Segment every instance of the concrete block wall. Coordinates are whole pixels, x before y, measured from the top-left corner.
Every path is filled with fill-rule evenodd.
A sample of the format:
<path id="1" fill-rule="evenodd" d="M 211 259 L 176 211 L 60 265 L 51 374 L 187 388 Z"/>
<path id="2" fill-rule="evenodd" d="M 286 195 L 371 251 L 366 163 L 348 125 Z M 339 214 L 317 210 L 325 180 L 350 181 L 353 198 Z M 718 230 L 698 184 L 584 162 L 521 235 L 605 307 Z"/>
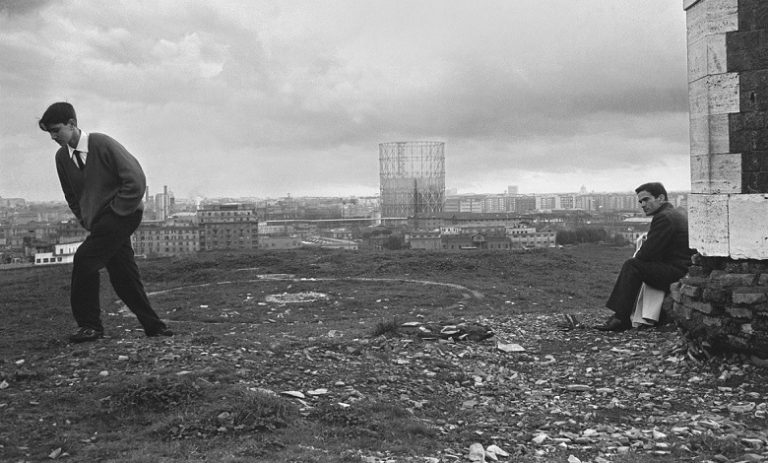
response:
<path id="1" fill-rule="evenodd" d="M 690 127 L 691 187 L 689 218 L 692 245 L 704 256 L 728 256 L 736 259 L 753 258 L 768 258 L 768 141 L 768 2 L 761 0 L 685 0 L 687 23 Z"/>
<path id="2" fill-rule="evenodd" d="M 689 199 L 689 227 L 690 245 L 698 251 L 695 264 L 684 279 L 672 287 L 673 305 L 672 316 L 691 334 L 720 349 L 746 351 L 768 359 L 768 0 L 683 0 L 687 23 L 690 130 L 691 189 Z"/>

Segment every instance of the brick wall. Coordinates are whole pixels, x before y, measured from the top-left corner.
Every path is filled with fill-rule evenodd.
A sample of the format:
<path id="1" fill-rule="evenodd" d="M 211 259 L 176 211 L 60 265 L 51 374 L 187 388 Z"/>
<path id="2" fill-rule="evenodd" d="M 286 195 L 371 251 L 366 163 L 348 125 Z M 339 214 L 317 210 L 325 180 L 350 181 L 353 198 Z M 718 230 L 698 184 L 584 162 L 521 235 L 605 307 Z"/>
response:
<path id="1" fill-rule="evenodd" d="M 671 292 L 673 301 L 672 318 L 694 338 L 707 342 L 715 351 L 733 351 L 750 353 L 768 359 L 768 261 L 760 260 L 735 260 L 728 258 L 705 258 L 697 254 L 688 275 L 679 282 L 672 285 Z"/>

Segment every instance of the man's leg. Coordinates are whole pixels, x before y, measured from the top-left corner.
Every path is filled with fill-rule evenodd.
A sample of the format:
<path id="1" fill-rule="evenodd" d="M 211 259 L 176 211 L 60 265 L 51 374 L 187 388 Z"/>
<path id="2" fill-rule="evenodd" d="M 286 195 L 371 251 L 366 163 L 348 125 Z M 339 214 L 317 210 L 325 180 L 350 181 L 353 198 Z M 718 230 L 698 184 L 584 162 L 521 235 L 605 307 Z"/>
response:
<path id="1" fill-rule="evenodd" d="M 71 282 L 71 291 L 70 298 L 73 315 L 79 327 L 79 331 L 68 338 L 73 342 L 82 342 L 93 341 L 103 336 L 103 327 L 100 315 L 100 300 L 99 296 L 100 282 L 99 272 L 108 262 L 119 248 L 121 244 L 121 235 L 125 233 L 112 218 L 117 216 L 109 210 L 95 221 L 90 234 L 78 248 L 75 254 Z M 130 236 L 131 230 L 123 239 Z"/>
<path id="2" fill-rule="evenodd" d="M 643 283 L 665 292 L 669 290 L 669 285 L 683 277 L 687 271 L 661 262 L 647 262 L 633 258 L 626 260 L 622 267 L 606 306 L 615 312 L 615 317 L 625 323 L 629 323 L 631 314 L 634 308 L 637 296 Z"/>
<path id="3" fill-rule="evenodd" d="M 118 216 L 110 210 L 96 219 L 90 233 L 86 239 L 78 248 L 75 254 L 71 286 L 71 300 L 73 315 L 79 327 L 91 329 L 102 332 L 103 328 L 100 316 L 99 285 L 99 273 L 120 249 L 140 223 L 141 217 L 140 211 L 124 218 Z"/>
<path id="4" fill-rule="evenodd" d="M 107 268 L 112 286 L 119 297 L 135 315 L 147 334 L 157 333 L 166 329 L 166 325 L 162 322 L 151 306 L 141 281 L 139 271 L 134 258 L 134 252 L 130 243 L 130 239 L 126 239 L 117 252 L 107 264 Z"/>
<path id="5" fill-rule="evenodd" d="M 129 237 L 131 232 L 123 238 L 124 232 L 113 218 L 117 216 L 109 211 L 96 220 L 89 235 L 78 248 L 74 256 L 71 284 L 71 304 L 74 317 L 79 327 L 92 329 L 98 331 L 103 331 L 100 315 L 99 286 L 99 272 L 119 249 L 125 237 Z"/>
<path id="6" fill-rule="evenodd" d="M 72 312 L 76 322 L 80 328 L 86 328 L 98 331 L 103 331 L 100 315 L 100 305 L 99 294 L 100 282 L 99 273 L 101 257 L 105 251 L 101 240 L 95 238 L 90 234 L 78 248 L 74 256 L 74 263 L 71 276 L 70 300 Z"/>

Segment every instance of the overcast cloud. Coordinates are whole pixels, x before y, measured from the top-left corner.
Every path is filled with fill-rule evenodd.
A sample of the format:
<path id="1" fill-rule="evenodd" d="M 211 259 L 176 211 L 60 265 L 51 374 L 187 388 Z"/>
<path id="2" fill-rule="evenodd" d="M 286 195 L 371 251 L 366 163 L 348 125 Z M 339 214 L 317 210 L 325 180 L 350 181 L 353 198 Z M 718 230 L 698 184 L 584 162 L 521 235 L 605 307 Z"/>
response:
<path id="1" fill-rule="evenodd" d="M 662 180 L 672 190 L 686 190 L 690 186 L 684 13 L 678 0 L 478 0 L 330 0 L 326 1 L 180 0 L 0 0 L 0 196 L 42 200 L 62 198 L 52 157 L 57 147 L 36 125 L 49 103 L 68 100 L 76 107 L 81 128 L 111 134 L 143 162 L 152 194 L 167 186 L 179 197 L 205 196 L 370 195 L 378 193 L 378 143 L 390 141 L 433 140 L 446 142 L 446 185 L 462 192 L 501 192 L 510 184 L 527 193 L 576 191 L 583 185 L 594 191 L 627 191 L 643 181 Z"/>

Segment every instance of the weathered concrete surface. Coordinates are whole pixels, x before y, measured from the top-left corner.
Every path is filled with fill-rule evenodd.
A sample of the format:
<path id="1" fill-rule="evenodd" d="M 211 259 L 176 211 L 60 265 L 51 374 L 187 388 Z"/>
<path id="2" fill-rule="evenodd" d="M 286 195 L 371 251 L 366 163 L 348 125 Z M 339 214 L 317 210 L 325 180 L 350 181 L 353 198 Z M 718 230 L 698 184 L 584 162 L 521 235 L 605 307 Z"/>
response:
<path id="1" fill-rule="evenodd" d="M 697 249 L 702 256 L 728 256 L 729 246 L 728 195 L 720 194 L 695 194 L 691 193 L 688 199 L 689 239 L 690 247 Z"/>
<path id="2" fill-rule="evenodd" d="M 768 194 L 745 195 L 731 195 L 728 203 L 730 236 L 729 241 L 729 256 L 735 259 L 768 259 Z"/>

